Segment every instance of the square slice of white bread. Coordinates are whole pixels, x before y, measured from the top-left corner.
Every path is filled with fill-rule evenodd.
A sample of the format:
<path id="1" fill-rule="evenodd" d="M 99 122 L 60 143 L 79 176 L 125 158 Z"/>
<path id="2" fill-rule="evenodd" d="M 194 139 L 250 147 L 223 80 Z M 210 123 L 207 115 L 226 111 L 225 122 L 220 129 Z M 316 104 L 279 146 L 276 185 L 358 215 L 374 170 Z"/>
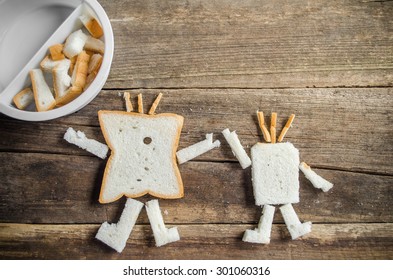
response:
<path id="1" fill-rule="evenodd" d="M 304 162 L 302 162 L 299 166 L 300 170 L 304 173 L 305 177 L 310 181 L 315 188 L 320 189 L 324 192 L 326 192 L 330 190 L 333 186 L 333 184 L 325 179 L 323 178 L 312 170 L 310 166 L 309 166 Z"/>
<path id="2" fill-rule="evenodd" d="M 273 144 L 257 143 L 251 148 L 252 170 L 252 179 L 255 201 L 256 205 L 298 203 L 299 201 L 299 152 L 291 143 L 287 142 L 288 143 L 279 143 Z"/>
<path id="3" fill-rule="evenodd" d="M 238 160 L 242 168 L 244 169 L 250 166 L 251 165 L 251 161 L 246 152 L 241 144 L 239 139 L 238 136 L 235 131 L 230 132 L 228 128 L 224 130 L 223 129 L 222 133 L 227 141 L 231 148 L 232 152 Z"/>
<path id="4" fill-rule="evenodd" d="M 91 36 L 87 36 L 86 43 L 85 41 L 84 49 L 89 51 L 96 52 L 102 54 L 103 54 L 105 49 L 105 45 L 104 42 L 99 39 L 95 38 Z"/>
<path id="5" fill-rule="evenodd" d="M 75 131 L 73 128 L 69 127 L 64 135 L 64 139 L 68 142 L 77 146 L 103 159 L 105 159 L 109 150 L 107 145 L 101 143 L 93 139 L 91 139 L 87 138 L 85 134 L 83 132 L 79 131 Z"/>
<path id="6" fill-rule="evenodd" d="M 159 198 L 178 198 L 183 197 L 183 184 L 177 164 L 176 159 L 176 152 L 183 123 L 183 117 L 175 114 L 167 114 L 147 115 L 133 112 L 111 111 L 98 111 L 100 125 L 106 141 L 112 152 L 107 164 L 104 174 L 99 200 L 102 203 L 108 203 L 117 200 L 123 195 L 134 198 L 142 196 L 147 193 Z"/>
<path id="7" fill-rule="evenodd" d="M 34 94 L 31 88 L 26 88 L 24 89 L 14 96 L 13 101 L 17 108 L 23 110 L 27 108 L 28 106 L 34 102 Z"/>
<path id="8" fill-rule="evenodd" d="M 66 57 L 71 58 L 79 54 L 83 49 L 85 45 L 88 35 L 84 34 L 83 31 L 79 29 L 68 36 L 64 45 L 63 52 L 64 53 Z"/>
<path id="9" fill-rule="evenodd" d="M 41 112 L 42 111 L 47 111 L 54 108 L 56 104 L 55 98 L 54 97 L 44 77 L 43 73 L 41 69 L 32 69 L 34 70 L 30 70 L 30 76 L 32 84 L 32 88 L 34 93 L 34 98 L 36 106 L 37 111 Z"/>

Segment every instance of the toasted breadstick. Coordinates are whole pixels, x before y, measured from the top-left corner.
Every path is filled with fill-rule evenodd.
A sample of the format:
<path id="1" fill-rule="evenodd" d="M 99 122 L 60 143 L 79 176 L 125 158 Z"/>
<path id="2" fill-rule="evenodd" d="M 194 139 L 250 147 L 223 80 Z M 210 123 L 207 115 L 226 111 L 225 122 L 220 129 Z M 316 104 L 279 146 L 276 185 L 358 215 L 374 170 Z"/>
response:
<path id="1" fill-rule="evenodd" d="M 31 88 L 26 88 L 24 89 L 14 96 L 13 101 L 17 108 L 22 110 L 24 109 L 31 104 L 34 100 L 34 94 Z"/>
<path id="2" fill-rule="evenodd" d="M 70 34 L 66 40 L 63 50 L 63 54 L 64 53 L 66 57 L 71 58 L 79 54 L 83 49 L 86 42 L 88 36 L 81 31 L 83 30 L 78 30 Z"/>
<path id="3" fill-rule="evenodd" d="M 104 42 L 91 36 L 87 36 L 87 39 L 84 46 L 84 49 L 88 51 L 99 52 L 97 53 L 103 54 L 104 52 L 105 46 Z"/>
<path id="4" fill-rule="evenodd" d="M 43 73 L 41 69 L 34 69 L 30 71 L 30 77 L 31 79 L 35 102 L 37 111 L 41 112 L 42 111 L 46 111 L 51 109 L 55 107 L 56 103 L 56 102 L 51 91 L 44 78 L 44 77 Z"/>
<path id="5" fill-rule="evenodd" d="M 138 113 L 144 114 L 143 113 L 143 99 L 142 94 L 138 94 Z"/>
<path id="6" fill-rule="evenodd" d="M 291 114 L 285 126 L 280 134 L 279 139 L 278 137 L 278 142 L 282 142 L 282 141 L 290 127 L 295 117 L 295 114 Z"/>
<path id="7" fill-rule="evenodd" d="M 87 75 L 85 86 L 84 84 L 83 91 L 84 91 L 88 88 L 95 79 L 97 75 L 97 73 L 95 72 L 90 73 L 88 76 Z"/>
<path id="8" fill-rule="evenodd" d="M 98 72 L 99 68 L 100 68 L 102 61 L 103 58 L 101 54 L 93 54 L 90 58 L 90 59 L 87 72 L 89 74 L 93 72 Z"/>
<path id="9" fill-rule="evenodd" d="M 133 111 L 133 107 L 130 99 L 130 93 L 128 92 L 124 92 L 124 97 L 126 105 L 126 110 L 127 112 L 131 112 Z"/>
<path id="10" fill-rule="evenodd" d="M 159 93 L 159 94 L 152 105 L 148 113 L 149 115 L 153 115 L 154 114 L 157 107 L 161 99 L 163 94 L 161 93 Z"/>
<path id="11" fill-rule="evenodd" d="M 98 54 L 93 54 L 90 58 L 90 59 L 87 71 L 88 75 L 86 79 L 86 83 L 83 89 L 86 90 L 94 80 L 96 77 L 101 65 L 102 61 L 102 55 Z M 85 52 L 88 53 L 88 51 Z"/>
<path id="12" fill-rule="evenodd" d="M 62 106 L 69 103 L 78 97 L 82 92 L 82 88 L 72 86 L 68 88 L 62 97 L 56 100 L 56 102 L 58 106 Z"/>
<path id="13" fill-rule="evenodd" d="M 270 134 L 265 125 L 263 112 L 257 111 L 258 120 L 259 124 L 260 127 L 265 141 L 267 142 L 271 142 L 271 138 Z"/>
<path id="14" fill-rule="evenodd" d="M 49 46 L 49 51 L 51 55 L 52 60 L 56 61 L 60 60 L 65 59 L 65 57 L 63 53 L 62 54 L 63 48 L 63 44 L 56 44 L 50 47 Z"/>
<path id="15" fill-rule="evenodd" d="M 271 142 L 272 144 L 276 143 L 276 127 L 277 117 L 277 113 L 273 112 L 271 116 L 271 123 L 270 130 L 271 138 Z"/>
<path id="16" fill-rule="evenodd" d="M 77 59 L 73 72 L 71 82 L 71 84 L 75 87 L 83 89 L 86 83 L 88 65 L 90 57 L 85 51 L 83 51 L 78 55 Z"/>
<path id="17" fill-rule="evenodd" d="M 77 56 L 72 57 L 74 58 L 70 58 L 70 62 L 71 62 L 69 70 L 69 75 L 72 75 L 76 62 L 77 58 Z"/>
<path id="18" fill-rule="evenodd" d="M 85 14 L 79 17 L 81 21 L 86 28 L 89 32 L 94 38 L 100 38 L 102 35 L 103 37 L 103 31 L 101 26 L 98 21 L 94 18 L 88 15 Z"/>

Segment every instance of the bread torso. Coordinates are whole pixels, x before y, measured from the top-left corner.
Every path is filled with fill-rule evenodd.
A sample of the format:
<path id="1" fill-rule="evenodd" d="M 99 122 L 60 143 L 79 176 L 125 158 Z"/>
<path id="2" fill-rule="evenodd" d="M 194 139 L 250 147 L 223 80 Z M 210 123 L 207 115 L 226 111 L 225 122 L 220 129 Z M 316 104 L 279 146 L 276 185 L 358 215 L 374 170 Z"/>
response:
<path id="1" fill-rule="evenodd" d="M 99 121 L 106 141 L 111 151 L 111 155 L 108 161 L 104 175 L 99 199 L 101 203 L 107 203 L 116 200 L 124 195 L 128 197 L 140 197 L 147 193 L 160 198 L 179 198 L 183 196 L 183 186 L 182 181 L 176 160 L 176 152 L 183 123 L 183 117 L 175 114 L 168 114 L 148 115 L 131 112 L 113 111 L 99 111 Z"/>
<path id="2" fill-rule="evenodd" d="M 299 152 L 291 143 L 287 142 L 287 143 L 268 144 L 262 143 L 258 143 L 252 147 L 251 151 L 252 167 L 252 178 L 255 201 L 256 205 L 276 204 L 299 203 Z"/>

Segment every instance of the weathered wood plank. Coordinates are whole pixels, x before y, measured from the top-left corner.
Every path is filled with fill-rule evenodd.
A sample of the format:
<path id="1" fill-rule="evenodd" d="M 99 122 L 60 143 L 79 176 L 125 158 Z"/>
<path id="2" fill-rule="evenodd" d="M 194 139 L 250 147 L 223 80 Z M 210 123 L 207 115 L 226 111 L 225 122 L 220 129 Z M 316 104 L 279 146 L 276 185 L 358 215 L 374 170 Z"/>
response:
<path id="1" fill-rule="evenodd" d="M 285 139 L 291 141 L 300 151 L 301 159 L 314 166 L 336 169 L 387 174 L 393 175 L 393 129 L 392 124 L 393 109 L 392 88 L 371 88 L 369 89 L 279 89 L 275 90 L 203 89 L 163 90 L 164 96 L 157 110 L 158 113 L 173 112 L 184 116 L 185 120 L 179 148 L 186 147 L 203 139 L 206 133 L 214 132 L 216 138 L 222 141 L 223 146 L 200 157 L 199 160 L 218 161 L 231 161 L 235 160 L 221 132 L 225 128 L 236 130 L 247 150 L 262 138 L 258 127 L 255 112 L 262 109 L 268 118 L 273 110 L 278 112 L 278 127 L 280 131 L 290 113 L 295 113 L 297 116 Z M 125 110 L 122 98 L 117 95 L 117 91 L 103 91 L 93 102 L 79 112 L 67 117 L 52 121 L 36 123 L 21 122 L 1 116 L 0 127 L 0 151 L 21 151 L 86 155 L 89 154 L 61 140 L 69 125 L 85 131 L 88 136 L 100 141 L 104 141 L 98 126 L 97 111 L 101 109 L 116 110 Z M 140 91 L 145 95 L 145 106 L 149 107 L 159 90 L 140 90 L 131 91 L 134 97 Z"/>
<path id="2" fill-rule="evenodd" d="M 101 223 L 105 221 L 116 222 L 124 206 L 125 198 L 116 202 L 103 205 L 97 203 L 105 162 L 97 158 L 90 157 L 43 154 L 9 153 L 0 153 L 0 161 L 5 163 L 0 170 L 1 185 L 0 192 L 0 222 L 43 223 Z M 180 169 L 185 187 L 185 198 L 176 200 L 159 200 L 167 222 L 174 223 L 257 223 L 261 213 L 260 207 L 255 206 L 252 190 L 250 169 L 244 170 L 236 163 L 191 162 L 181 166 Z M 393 222 L 392 209 L 392 193 L 393 177 L 329 170 L 316 169 L 322 176 L 336 185 L 328 194 L 313 188 L 303 175 L 300 176 L 300 203 L 293 205 L 301 220 L 317 222 L 341 222 L 345 223 L 360 222 Z M 137 223 L 149 223 L 144 209 Z M 281 214 L 277 208 L 275 222 L 282 222 Z M 146 201 L 153 197 L 143 197 L 140 201 Z"/>
<path id="3" fill-rule="evenodd" d="M 151 230 L 148 225 L 137 225 L 121 255 L 93 238 L 100 225 L 42 225 L 20 224 L 0 224 L 0 259 L 163 259 L 393 259 L 392 235 L 393 224 L 314 224 L 312 232 L 299 240 L 291 241 L 285 225 L 273 224 L 271 243 L 267 245 L 260 245 L 245 243 L 241 241 L 242 234 L 246 228 L 252 228 L 252 225 L 177 225 L 181 236 L 181 240 L 159 248 L 155 247 Z"/>
<path id="4" fill-rule="evenodd" d="M 114 32 L 116 47 L 111 73 L 105 87 L 110 88 L 143 88 L 224 87 L 263 88 L 297 87 L 392 86 L 393 74 L 393 17 L 393 3 L 389 1 L 322 1 L 260 1 L 256 0 L 240 1 L 161 1 L 157 0 L 117 1 L 115 6 L 110 0 L 100 1 L 110 17 Z"/>

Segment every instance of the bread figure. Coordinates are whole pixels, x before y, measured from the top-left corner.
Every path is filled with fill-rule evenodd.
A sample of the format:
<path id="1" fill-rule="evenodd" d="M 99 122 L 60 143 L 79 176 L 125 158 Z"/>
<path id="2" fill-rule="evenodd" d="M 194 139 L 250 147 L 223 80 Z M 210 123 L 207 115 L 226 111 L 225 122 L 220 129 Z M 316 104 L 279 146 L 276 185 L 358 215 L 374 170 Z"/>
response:
<path id="1" fill-rule="evenodd" d="M 98 115 L 100 124 L 107 146 L 94 140 L 87 138 L 84 133 L 69 128 L 64 136 L 65 140 L 82 148 L 104 159 L 110 149 L 110 155 L 105 170 L 99 198 L 99 203 L 109 203 L 117 200 L 123 196 L 127 196 L 127 201 L 119 221 L 113 224 L 103 223 L 99 229 L 96 238 L 119 252 L 125 248 L 127 240 L 141 210 L 145 205 L 157 247 L 180 239 L 177 228 L 166 228 L 157 199 L 153 199 L 145 204 L 133 199 L 148 194 L 158 198 L 169 199 L 181 198 L 184 194 L 182 180 L 178 165 L 198 156 L 220 145 L 219 140 L 213 141 L 213 134 L 208 134 L 205 140 L 177 152 L 184 117 L 176 114 L 168 113 L 154 114 L 163 94 L 159 94 L 148 113 L 144 115 L 142 94 L 138 95 L 138 109 L 134 113 L 129 93 L 124 94 L 127 111 L 99 111 Z"/>
<path id="2" fill-rule="evenodd" d="M 274 213 L 275 209 L 274 205 L 282 205 L 280 209 L 286 225 L 292 238 L 295 239 L 311 232 L 311 222 L 301 223 L 292 206 L 292 204 L 299 202 L 299 168 L 305 174 L 306 178 L 310 180 L 314 187 L 321 189 L 326 192 L 332 188 L 332 184 L 318 175 L 304 162 L 300 163 L 299 152 L 290 142 L 282 143 L 284 137 L 293 122 L 295 115 L 291 115 L 284 128 L 278 138 L 276 136 L 276 124 L 277 114 L 272 112 L 270 131 L 267 128 L 264 122 L 264 117 L 262 112 L 257 112 L 259 124 L 264 138 L 267 143 L 257 143 L 251 149 L 251 160 L 242 146 L 236 133 L 225 129 L 222 133 L 229 144 L 234 154 L 239 161 L 243 169 L 252 166 L 252 179 L 253 191 L 256 205 L 263 207 L 262 215 L 257 228 L 253 230 L 246 230 L 243 236 L 243 241 L 255 243 L 269 244 Z"/>

